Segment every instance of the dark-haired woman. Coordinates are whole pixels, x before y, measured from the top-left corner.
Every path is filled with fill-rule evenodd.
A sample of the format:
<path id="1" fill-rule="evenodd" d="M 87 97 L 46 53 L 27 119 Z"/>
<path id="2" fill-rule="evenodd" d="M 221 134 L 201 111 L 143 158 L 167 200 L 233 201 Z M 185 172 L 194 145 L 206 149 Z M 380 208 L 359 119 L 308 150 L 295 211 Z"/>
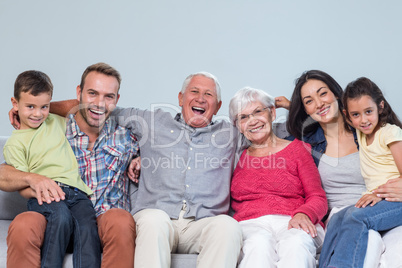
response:
<path id="1" fill-rule="evenodd" d="M 323 187 L 327 195 L 329 208 L 331 212 L 328 219 L 336 212 L 347 206 L 355 204 L 360 198 L 362 193 L 366 190 L 364 181 L 361 173 L 357 142 L 354 130 L 348 126 L 344 117 L 342 100 L 343 92 L 339 84 L 327 73 L 317 70 L 311 70 L 305 72 L 297 79 L 291 102 L 287 124 L 288 131 L 295 137 L 311 144 L 313 157 L 320 173 Z M 402 239 L 397 240 L 402 234 L 402 228 L 398 227 L 382 235 L 386 248 L 381 260 L 381 267 L 393 267 L 394 263 L 402 264 L 402 258 L 398 251 Z M 384 249 L 380 236 L 377 232 L 370 230 L 368 251 L 365 261 L 365 267 L 377 267 L 380 256 Z M 277 101 L 278 106 L 285 108 L 290 104 L 281 96 Z M 397 232 L 397 236 L 391 234 Z"/>

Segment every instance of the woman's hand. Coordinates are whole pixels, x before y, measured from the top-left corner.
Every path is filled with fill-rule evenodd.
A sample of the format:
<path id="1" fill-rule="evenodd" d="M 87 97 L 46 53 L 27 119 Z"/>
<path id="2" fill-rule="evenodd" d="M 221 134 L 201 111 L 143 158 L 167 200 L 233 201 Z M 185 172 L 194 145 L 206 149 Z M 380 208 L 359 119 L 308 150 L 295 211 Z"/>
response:
<path id="1" fill-rule="evenodd" d="M 359 199 L 355 206 L 355 207 L 359 208 L 363 207 L 364 208 L 368 205 L 373 206 L 382 200 L 383 199 L 374 194 L 365 194 Z"/>
<path id="2" fill-rule="evenodd" d="M 372 193 L 377 195 L 376 196 L 380 198 L 384 198 L 386 201 L 397 202 L 402 202 L 402 178 L 398 177 L 400 178 L 391 179 L 389 180 L 384 184 L 380 186 L 376 189 Z"/>
<path id="3" fill-rule="evenodd" d="M 312 238 L 316 237 L 317 235 L 317 231 L 315 226 L 307 215 L 303 213 L 296 213 L 290 221 L 289 220 L 288 229 L 290 229 L 295 228 L 300 230 L 301 229 L 305 231 L 306 233 L 310 234 Z"/>
<path id="4" fill-rule="evenodd" d="M 284 96 L 280 96 L 275 98 L 275 108 L 284 108 L 288 110 L 289 110 L 290 105 L 290 101 L 285 97 Z"/>

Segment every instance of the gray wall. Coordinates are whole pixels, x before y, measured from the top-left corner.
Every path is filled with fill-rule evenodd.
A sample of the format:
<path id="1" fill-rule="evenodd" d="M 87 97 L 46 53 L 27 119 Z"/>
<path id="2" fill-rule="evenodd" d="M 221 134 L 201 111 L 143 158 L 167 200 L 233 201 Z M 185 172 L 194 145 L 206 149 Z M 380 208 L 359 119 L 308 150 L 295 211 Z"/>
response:
<path id="1" fill-rule="evenodd" d="M 216 0 L 194 1 L 190 0 L 100 1 L 0 0 L 0 88 L 2 95 L 0 102 L 0 136 L 10 134 L 12 129 L 8 121 L 8 112 L 11 107 L 10 99 L 13 93 L 13 83 L 18 73 L 30 69 L 36 69 L 46 72 L 51 78 L 55 87 L 54 100 L 75 98 L 75 89 L 86 66 L 101 61 L 109 63 L 121 72 L 123 79 L 119 105 L 150 108 L 152 104 L 165 104 L 177 105 L 177 96 L 183 80 L 189 73 L 205 70 L 215 74 L 221 82 L 223 90 L 223 105 L 219 115 L 227 116 L 229 100 L 237 90 L 246 85 L 265 90 L 273 96 L 284 95 L 290 97 L 295 79 L 304 71 L 310 69 L 320 69 L 329 73 L 344 87 L 349 82 L 360 76 L 366 76 L 374 80 L 380 87 L 398 115 L 402 116 L 402 108 L 399 104 L 400 96 L 398 92 L 401 74 L 402 24 L 402 1 L 344 0 L 330 1 L 296 0 L 292 1 L 266 0 L 245 1 L 235 0 Z M 285 118 L 285 111 L 280 111 L 281 118 Z"/>

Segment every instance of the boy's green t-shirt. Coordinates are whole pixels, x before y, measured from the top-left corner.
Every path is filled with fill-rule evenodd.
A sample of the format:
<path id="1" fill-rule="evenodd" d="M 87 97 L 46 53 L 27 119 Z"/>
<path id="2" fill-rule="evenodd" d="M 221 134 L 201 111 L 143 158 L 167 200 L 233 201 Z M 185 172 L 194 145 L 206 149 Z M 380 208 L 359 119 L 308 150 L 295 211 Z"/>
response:
<path id="1" fill-rule="evenodd" d="M 36 129 L 32 129 L 14 130 L 4 147 L 3 152 L 6 163 L 13 166 L 20 171 L 35 173 L 45 176 L 57 181 L 79 189 L 88 195 L 93 194 L 91 190 L 83 181 L 79 173 L 77 160 L 65 135 L 66 127 L 66 122 L 64 118 L 50 113 L 46 120 Z"/>

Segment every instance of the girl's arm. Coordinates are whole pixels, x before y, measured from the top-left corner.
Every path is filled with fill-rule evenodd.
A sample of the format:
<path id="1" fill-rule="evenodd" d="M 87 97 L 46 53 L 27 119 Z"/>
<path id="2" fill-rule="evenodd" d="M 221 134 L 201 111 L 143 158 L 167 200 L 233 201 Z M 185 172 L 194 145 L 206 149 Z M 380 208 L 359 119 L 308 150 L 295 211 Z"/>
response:
<path id="1" fill-rule="evenodd" d="M 401 176 L 402 172 L 402 141 L 396 141 L 394 142 L 393 142 L 388 145 L 390 149 L 396 165 Z M 401 177 L 402 176 L 398 177 L 401 178 Z"/>
<path id="2" fill-rule="evenodd" d="M 355 207 L 360 208 L 368 206 L 368 205 L 373 206 L 382 200 L 383 199 L 379 197 L 375 194 L 371 193 L 372 194 L 366 194 L 361 197 L 357 202 L 355 206 Z"/>
<path id="3" fill-rule="evenodd" d="M 398 202 L 402 202 L 402 177 L 400 177 L 393 179 L 388 180 L 387 183 L 383 184 L 373 191 L 379 197 L 384 198 L 388 201 Z M 388 145 L 390 149 L 396 165 L 398 169 L 400 174 L 402 174 L 402 141 L 397 141 L 391 143 Z"/>

